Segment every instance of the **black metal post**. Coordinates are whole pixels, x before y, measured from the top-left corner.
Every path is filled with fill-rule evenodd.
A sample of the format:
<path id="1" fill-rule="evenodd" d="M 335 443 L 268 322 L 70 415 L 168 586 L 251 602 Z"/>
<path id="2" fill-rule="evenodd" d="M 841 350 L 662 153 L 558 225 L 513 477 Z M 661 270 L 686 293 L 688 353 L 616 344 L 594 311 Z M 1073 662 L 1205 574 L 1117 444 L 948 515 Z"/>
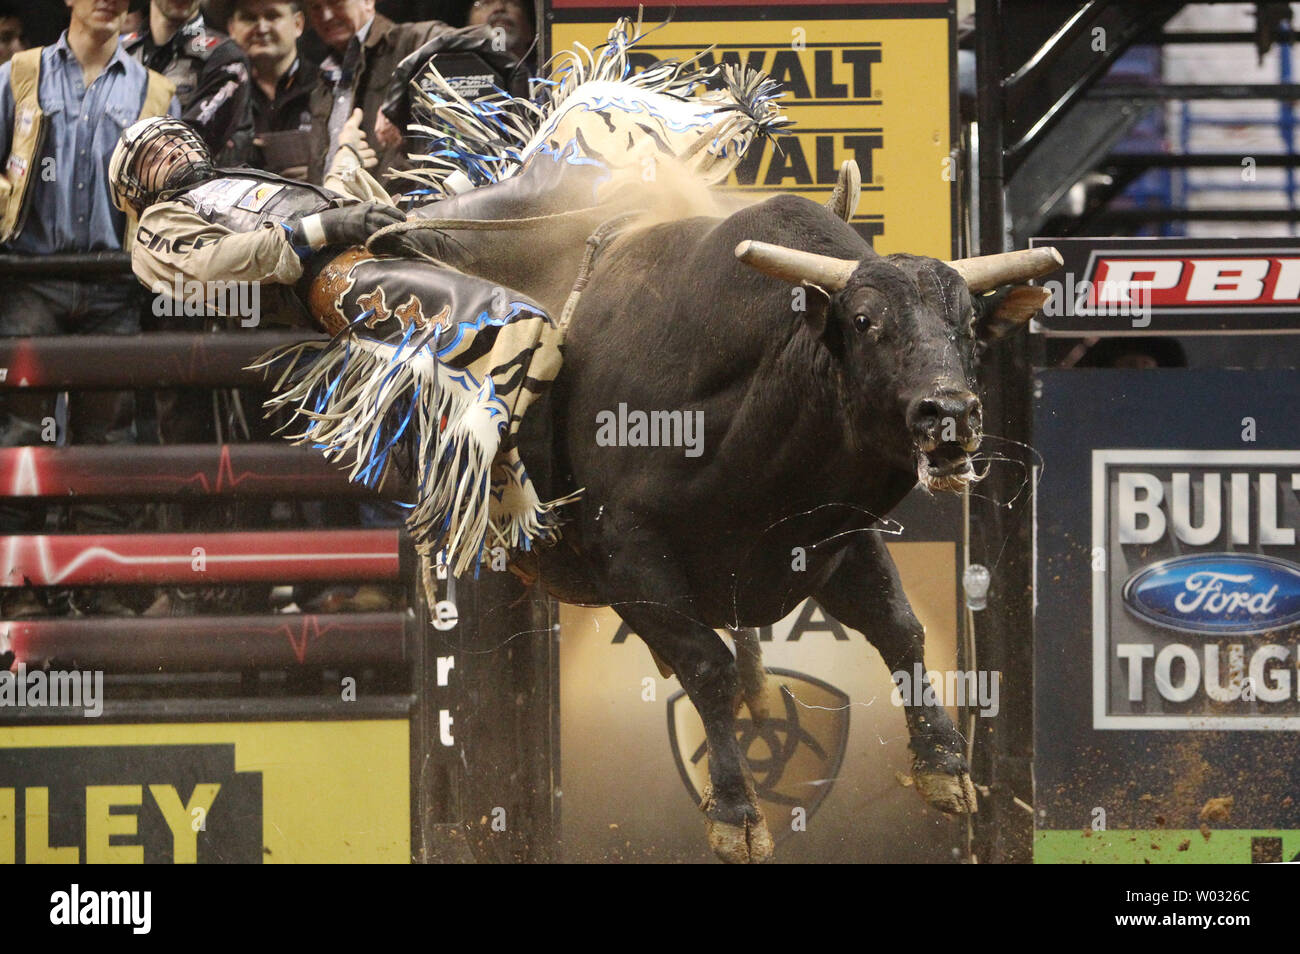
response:
<path id="1" fill-rule="evenodd" d="M 990 348 L 980 369 L 990 450 L 1020 463 L 1005 462 L 993 468 L 971 505 L 972 561 L 986 564 L 993 573 L 988 609 L 975 614 L 976 655 L 979 669 L 1001 671 L 1001 710 L 997 718 L 976 720 L 973 776 L 990 790 L 976 818 L 974 850 L 980 862 L 1028 862 L 1032 854 L 1032 817 L 1014 801 L 1032 802 L 1032 595 L 1030 591 L 1030 489 L 1026 480 L 1030 465 L 1027 450 L 1030 418 L 1028 345 L 1024 336 L 1015 336 Z M 1015 25 L 1004 22 L 1004 0 L 978 0 L 976 9 L 978 110 L 980 145 L 979 238 L 982 255 L 1006 251 L 1005 188 L 1006 77 L 1010 74 L 1002 40 Z"/>

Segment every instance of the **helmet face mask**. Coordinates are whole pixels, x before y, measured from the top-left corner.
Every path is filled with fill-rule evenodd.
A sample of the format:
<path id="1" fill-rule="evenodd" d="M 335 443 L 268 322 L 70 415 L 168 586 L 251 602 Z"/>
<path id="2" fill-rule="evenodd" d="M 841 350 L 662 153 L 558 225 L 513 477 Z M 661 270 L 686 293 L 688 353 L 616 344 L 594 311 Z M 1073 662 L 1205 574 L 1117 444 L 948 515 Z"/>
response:
<path id="1" fill-rule="evenodd" d="M 118 210 L 139 212 L 167 192 L 210 178 L 215 171 L 206 145 L 189 124 L 169 117 L 154 117 L 136 123 L 124 131 L 110 161 L 109 175 L 114 203 Z"/>

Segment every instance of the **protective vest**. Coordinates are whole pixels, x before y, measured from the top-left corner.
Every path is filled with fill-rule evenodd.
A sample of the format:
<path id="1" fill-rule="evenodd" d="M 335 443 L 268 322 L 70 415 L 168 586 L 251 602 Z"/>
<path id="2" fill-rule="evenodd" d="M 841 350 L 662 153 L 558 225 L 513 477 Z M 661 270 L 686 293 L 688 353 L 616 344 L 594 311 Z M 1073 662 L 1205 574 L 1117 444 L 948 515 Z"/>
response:
<path id="1" fill-rule="evenodd" d="M 207 222 L 225 227 L 236 233 L 250 232 L 265 227 L 278 228 L 292 217 L 314 214 L 356 201 L 315 186 L 254 169 L 218 170 L 217 177 L 183 189 L 164 194 L 158 199 L 178 201 L 192 209 Z M 262 290 L 264 312 L 271 316 L 271 324 L 285 324 L 298 327 L 315 323 L 308 308 L 308 297 L 317 273 L 339 254 L 338 247 L 321 251 L 308 262 L 301 280 L 294 286 L 270 286 Z"/>
<path id="2" fill-rule="evenodd" d="M 17 53 L 12 59 L 10 81 L 15 107 L 12 136 L 7 164 L 0 178 L 0 243 L 9 242 L 21 232 L 30 206 L 32 170 L 41 154 L 48 131 L 39 101 L 39 85 L 42 47 Z M 149 71 L 146 92 L 139 118 L 165 115 L 174 94 L 174 84 L 156 72 Z M 133 223 L 129 222 L 125 233 L 129 238 L 134 232 Z"/>
<path id="3" fill-rule="evenodd" d="M 293 217 L 309 215 L 348 204 L 352 201 L 319 187 L 254 170 L 219 170 L 219 176 L 160 198 L 176 200 L 189 206 L 206 221 L 223 226 L 234 232 L 250 232 L 267 225 L 279 226 Z"/>

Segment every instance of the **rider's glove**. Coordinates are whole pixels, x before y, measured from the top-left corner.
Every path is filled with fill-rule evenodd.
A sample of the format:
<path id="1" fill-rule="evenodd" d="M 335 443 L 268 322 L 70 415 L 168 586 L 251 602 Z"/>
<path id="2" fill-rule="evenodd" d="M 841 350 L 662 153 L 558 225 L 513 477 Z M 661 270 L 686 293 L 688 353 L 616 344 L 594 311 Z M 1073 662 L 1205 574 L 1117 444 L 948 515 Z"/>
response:
<path id="1" fill-rule="evenodd" d="M 284 222 L 291 244 L 301 257 L 306 257 L 311 252 L 331 245 L 350 246 L 363 245 L 371 235 L 385 227 L 405 220 L 406 215 L 392 205 L 371 201 L 328 210 Z"/>

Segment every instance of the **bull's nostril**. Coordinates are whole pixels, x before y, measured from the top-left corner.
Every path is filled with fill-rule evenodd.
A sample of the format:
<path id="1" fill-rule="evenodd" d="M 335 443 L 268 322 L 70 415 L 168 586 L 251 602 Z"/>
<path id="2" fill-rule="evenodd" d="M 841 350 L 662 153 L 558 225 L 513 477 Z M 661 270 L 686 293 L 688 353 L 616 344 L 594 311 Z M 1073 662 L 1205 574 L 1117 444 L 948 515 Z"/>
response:
<path id="1" fill-rule="evenodd" d="M 941 443 L 965 443 L 973 432 L 978 432 L 981 425 L 981 406 L 977 397 L 966 391 L 941 392 L 916 398 L 909 409 L 909 424 L 918 434 Z"/>
<path id="2" fill-rule="evenodd" d="M 917 406 L 915 418 L 918 423 L 928 424 L 936 422 L 944 415 L 944 408 L 939 400 L 931 398 L 921 400 Z"/>

